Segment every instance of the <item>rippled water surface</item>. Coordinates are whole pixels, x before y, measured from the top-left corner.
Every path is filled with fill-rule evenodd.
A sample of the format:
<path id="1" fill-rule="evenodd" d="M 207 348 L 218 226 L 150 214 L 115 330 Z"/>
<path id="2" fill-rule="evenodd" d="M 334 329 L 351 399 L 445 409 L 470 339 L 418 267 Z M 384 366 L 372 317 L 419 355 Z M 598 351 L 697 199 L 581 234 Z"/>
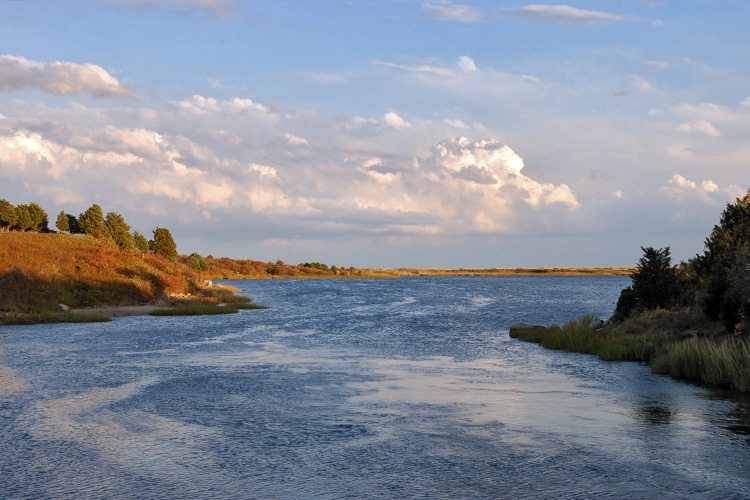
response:
<path id="1" fill-rule="evenodd" d="M 559 323 L 586 313 L 608 317 L 628 277 L 548 277 L 544 276 L 228 282 L 273 309 L 242 311 L 235 315 L 183 318 L 131 317 L 104 324 L 0 327 L 0 498 L 162 498 L 326 498 L 750 498 L 750 400 L 654 375 L 642 364 L 602 362 L 591 356 L 550 351 L 508 338 L 508 327 L 515 322 Z"/>

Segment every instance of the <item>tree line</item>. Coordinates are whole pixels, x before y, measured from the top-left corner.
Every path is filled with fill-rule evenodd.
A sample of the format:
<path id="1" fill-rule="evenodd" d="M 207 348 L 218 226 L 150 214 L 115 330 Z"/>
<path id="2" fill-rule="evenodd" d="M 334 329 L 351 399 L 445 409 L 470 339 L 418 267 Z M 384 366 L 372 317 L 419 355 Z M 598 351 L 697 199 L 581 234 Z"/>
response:
<path id="1" fill-rule="evenodd" d="M 114 212 L 109 212 L 105 215 L 99 204 L 94 204 L 85 211 L 77 216 L 66 214 L 63 210 L 59 213 L 55 222 L 55 226 L 59 231 L 74 234 L 89 235 L 96 238 L 109 238 L 123 250 L 134 250 L 146 253 L 151 252 L 174 261 L 178 255 L 176 245 L 170 231 L 165 228 L 157 227 L 153 232 L 153 239 L 149 240 L 137 231 L 131 232 L 131 226 L 127 223 L 122 215 Z M 5 199 L 0 199 L 0 231 L 46 232 L 55 232 L 48 227 L 49 222 L 46 212 L 36 203 L 13 205 Z"/>
<path id="2" fill-rule="evenodd" d="M 672 265 L 669 247 L 658 249 L 642 247 L 643 255 L 632 278 L 632 286 L 623 290 L 617 303 L 616 316 L 622 319 L 651 309 L 700 308 L 708 318 L 722 322 L 727 330 L 737 335 L 750 335 L 750 191 L 742 198 L 737 198 L 735 203 L 729 203 L 722 214 L 719 222 L 705 241 L 704 252 L 676 266 Z"/>

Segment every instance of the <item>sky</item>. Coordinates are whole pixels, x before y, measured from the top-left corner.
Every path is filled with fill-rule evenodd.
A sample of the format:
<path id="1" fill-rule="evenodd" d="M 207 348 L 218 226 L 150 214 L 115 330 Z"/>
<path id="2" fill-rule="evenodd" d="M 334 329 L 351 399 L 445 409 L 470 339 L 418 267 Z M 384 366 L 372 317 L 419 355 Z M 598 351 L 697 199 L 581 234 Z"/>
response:
<path id="1" fill-rule="evenodd" d="M 642 254 L 640 246 L 670 247 L 676 263 L 698 254 L 725 206 L 750 189 L 750 2 L 743 0 L 567 0 L 566 4 L 471 0 L 295 0 L 0 0 L 0 196 L 14 204 L 37 202 L 47 211 L 52 227 L 59 211 L 78 215 L 94 203 L 122 215 L 132 228 L 150 237 L 155 226 L 169 228 L 181 252 L 292 263 L 318 262 L 347 267 L 445 267 L 632 266 Z"/>

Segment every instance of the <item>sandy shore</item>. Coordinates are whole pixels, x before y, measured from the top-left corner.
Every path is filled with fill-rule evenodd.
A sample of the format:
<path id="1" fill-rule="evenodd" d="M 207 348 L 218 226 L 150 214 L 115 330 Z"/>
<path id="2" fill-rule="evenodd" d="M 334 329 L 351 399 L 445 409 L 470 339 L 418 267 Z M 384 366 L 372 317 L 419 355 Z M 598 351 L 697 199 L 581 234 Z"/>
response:
<path id="1" fill-rule="evenodd" d="M 130 316 L 140 316 L 147 315 L 151 312 L 158 309 L 164 308 L 166 306 L 150 305 L 140 305 L 138 306 L 114 306 L 106 307 L 84 308 L 78 308 L 70 309 L 70 312 L 85 314 L 93 314 L 100 315 L 112 318 Z"/>

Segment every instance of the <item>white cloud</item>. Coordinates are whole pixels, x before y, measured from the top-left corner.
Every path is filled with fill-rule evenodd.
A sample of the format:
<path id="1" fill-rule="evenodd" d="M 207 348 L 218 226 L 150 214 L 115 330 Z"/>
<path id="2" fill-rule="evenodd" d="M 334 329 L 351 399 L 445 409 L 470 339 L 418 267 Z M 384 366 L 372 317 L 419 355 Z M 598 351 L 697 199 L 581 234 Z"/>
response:
<path id="1" fill-rule="evenodd" d="M 195 95 L 190 98 L 172 103 L 173 106 L 187 113 L 194 114 L 207 114 L 211 113 L 230 114 L 243 114 L 250 113 L 271 114 L 270 110 L 261 104 L 256 103 L 249 99 L 234 98 L 222 101 L 213 98 L 209 98 L 199 95 Z"/>
<path id="2" fill-rule="evenodd" d="M 405 120 L 397 114 L 393 112 L 387 112 L 383 117 L 384 122 L 389 126 L 398 129 L 409 129 L 413 128 L 413 125 Z"/>
<path id="3" fill-rule="evenodd" d="M 461 70 L 465 72 L 477 72 L 477 67 L 474 60 L 467 56 L 461 56 L 458 60 L 458 65 Z"/>
<path id="4" fill-rule="evenodd" d="M 721 190 L 717 184 L 710 180 L 704 180 L 699 183 L 688 179 L 679 174 L 675 174 L 668 180 L 667 184 L 659 188 L 659 191 L 664 194 L 676 204 L 683 207 L 683 211 L 688 209 L 690 204 L 697 200 L 709 205 L 716 206 L 720 206 L 722 202 L 730 200 L 733 192 L 731 189 L 725 190 Z"/>
<path id="5" fill-rule="evenodd" d="M 131 97 L 130 89 L 123 84 L 101 67 L 90 63 L 81 64 L 57 61 L 50 63 L 31 61 L 25 58 L 11 55 L 0 55 L 0 88 L 6 92 L 17 91 L 27 87 L 36 88 L 43 91 L 62 96 L 77 94 L 89 94 L 98 98 L 111 97 L 126 98 Z"/>
<path id="6" fill-rule="evenodd" d="M 442 121 L 452 127 L 460 129 L 467 129 L 470 127 L 469 126 L 459 119 L 446 119 Z"/>
<path id="7" fill-rule="evenodd" d="M 477 8 L 463 4 L 454 4 L 446 0 L 434 0 L 423 2 L 422 7 L 428 11 L 431 18 L 440 20 L 451 21 L 456 21 L 464 23 L 470 23 L 477 22 L 482 20 L 482 13 Z"/>
<path id="8" fill-rule="evenodd" d="M 590 25 L 611 23 L 618 22 L 647 21 L 646 19 L 635 16 L 616 14 L 600 11 L 584 10 L 565 5 L 528 5 L 523 7 L 502 9 L 501 12 L 504 16 L 542 23 L 567 23 L 581 25 Z M 657 20 L 652 22 L 660 24 Z"/>
<path id="9" fill-rule="evenodd" d="M 449 130 L 442 122 L 409 122 L 394 112 L 388 112 L 379 119 L 359 118 L 366 130 L 347 128 L 357 119 L 331 121 L 313 114 L 299 112 L 271 122 L 254 107 L 238 121 L 233 121 L 234 102 L 191 98 L 188 106 L 173 105 L 155 114 L 170 131 L 154 128 L 132 128 L 113 124 L 131 117 L 136 123 L 141 113 L 116 109 L 107 114 L 82 106 L 65 110 L 37 109 L 36 121 L 6 117 L 0 125 L 0 182 L 23 182 L 31 193 L 51 195 L 57 203 L 91 203 L 101 193 L 106 193 L 107 210 L 154 215 L 169 216 L 174 220 L 220 220 L 238 213 L 246 217 L 284 218 L 286 227 L 299 233 L 322 231 L 387 235 L 410 234 L 457 234 L 523 232 L 540 221 L 565 219 L 569 211 L 581 205 L 567 185 L 542 182 L 523 174 L 524 162 L 513 150 L 495 140 L 473 141 L 463 138 L 443 141 L 430 150 L 414 148 L 426 131 Z M 227 146 L 205 130 L 219 118 L 224 118 L 222 133 L 239 139 Z M 313 139 L 317 146 L 301 159 L 294 152 L 309 140 Z M 74 114 L 84 125 L 68 126 Z M 301 130 L 307 138 L 293 134 L 287 130 Z M 73 212 L 86 207 L 62 207 Z"/>
<path id="10" fill-rule="evenodd" d="M 676 129 L 681 132 L 703 134 L 712 137 L 717 137 L 722 135 L 720 131 L 713 126 L 712 124 L 705 120 L 694 120 L 696 121 L 682 123 L 677 126 Z"/>

